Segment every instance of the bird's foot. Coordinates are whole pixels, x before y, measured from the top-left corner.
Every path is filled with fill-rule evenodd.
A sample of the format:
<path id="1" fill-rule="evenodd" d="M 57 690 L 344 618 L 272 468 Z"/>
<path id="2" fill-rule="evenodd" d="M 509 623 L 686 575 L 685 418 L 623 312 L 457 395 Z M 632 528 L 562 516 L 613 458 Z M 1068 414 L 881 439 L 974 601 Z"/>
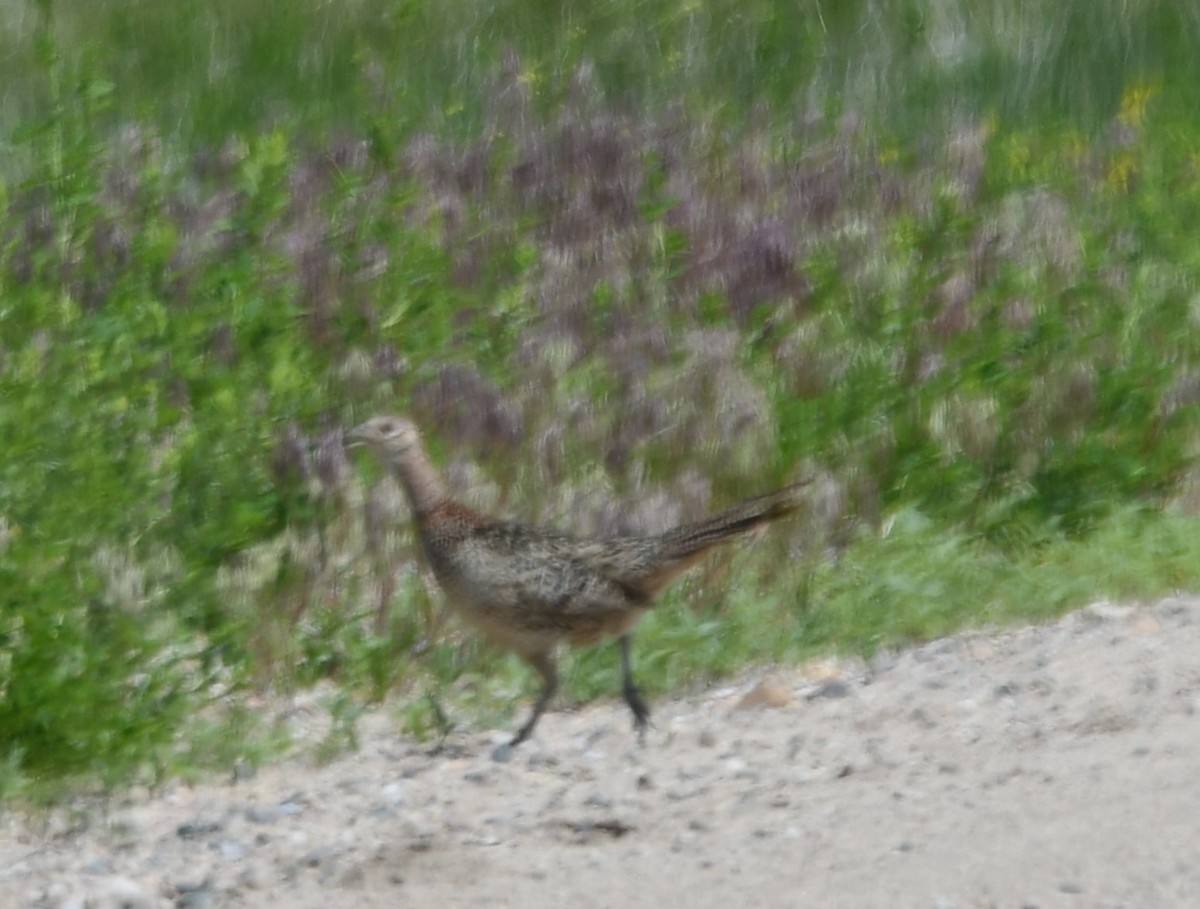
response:
<path id="1" fill-rule="evenodd" d="M 635 686 L 630 685 L 625 688 L 623 692 L 626 701 L 634 717 L 633 724 L 637 737 L 640 746 L 644 746 L 645 742 L 647 729 L 653 725 L 650 720 L 650 712 Z"/>

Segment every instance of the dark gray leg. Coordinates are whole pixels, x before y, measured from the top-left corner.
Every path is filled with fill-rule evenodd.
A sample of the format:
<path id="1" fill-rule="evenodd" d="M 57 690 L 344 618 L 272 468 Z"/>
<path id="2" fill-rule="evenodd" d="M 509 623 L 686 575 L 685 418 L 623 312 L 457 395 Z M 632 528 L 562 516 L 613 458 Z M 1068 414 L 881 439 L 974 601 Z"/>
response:
<path id="1" fill-rule="evenodd" d="M 634 716 L 634 727 L 637 732 L 639 744 L 644 744 L 646 731 L 649 721 L 650 711 L 642 699 L 633 679 L 631 650 L 632 640 L 631 634 L 626 633 L 619 638 L 622 678 L 622 693 Z"/>
<path id="2" fill-rule="evenodd" d="M 519 730 L 511 742 L 497 747 L 492 754 L 494 760 L 504 762 L 511 758 L 512 750 L 531 735 L 540 718 L 556 694 L 559 685 L 554 659 L 548 652 L 529 655 L 522 654 L 523 659 L 539 672 L 544 681 L 544 687 L 533 708 L 530 717 Z"/>

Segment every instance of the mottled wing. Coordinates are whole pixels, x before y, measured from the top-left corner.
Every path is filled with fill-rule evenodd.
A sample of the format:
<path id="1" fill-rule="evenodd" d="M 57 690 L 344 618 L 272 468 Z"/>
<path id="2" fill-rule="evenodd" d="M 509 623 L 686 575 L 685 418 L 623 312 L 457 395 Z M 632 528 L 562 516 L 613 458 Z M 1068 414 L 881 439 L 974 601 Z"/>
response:
<path id="1" fill-rule="evenodd" d="M 640 617 L 641 598 L 601 572 L 580 555 L 581 542 L 570 537 L 519 524 L 490 523 L 473 528 L 455 551 L 454 563 L 438 575 L 450 599 L 471 603 L 475 623 L 487 625 L 496 637 L 504 634 L 503 628 L 510 628 L 513 646 L 520 646 L 519 634 L 546 636 L 584 643 L 624 631 Z"/>

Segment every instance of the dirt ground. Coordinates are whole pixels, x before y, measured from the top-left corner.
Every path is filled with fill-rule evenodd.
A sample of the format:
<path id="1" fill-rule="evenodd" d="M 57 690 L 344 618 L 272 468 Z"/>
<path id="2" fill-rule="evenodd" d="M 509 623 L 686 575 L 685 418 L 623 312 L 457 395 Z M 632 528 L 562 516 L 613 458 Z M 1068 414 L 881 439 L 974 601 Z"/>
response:
<path id="1" fill-rule="evenodd" d="M 387 708 L 361 721 L 361 749 L 320 768 L 301 758 L 230 780 L 124 797 L 84 813 L 60 812 L 49 818 L 0 817 L 0 906 L 75 909 L 166 907 L 527 907 L 976 907 L 1200 907 L 1200 598 L 1174 598 L 1144 608 L 1097 604 L 1051 625 L 997 633 L 969 633 L 860 664 L 833 661 L 751 674 L 733 685 L 654 705 L 656 726 L 645 748 L 638 748 L 620 701 L 546 715 L 534 739 L 502 765 L 489 757 L 502 732 L 458 736 L 439 754 L 400 736 Z M 322 711 L 300 702 L 295 722 L 318 735 Z"/>

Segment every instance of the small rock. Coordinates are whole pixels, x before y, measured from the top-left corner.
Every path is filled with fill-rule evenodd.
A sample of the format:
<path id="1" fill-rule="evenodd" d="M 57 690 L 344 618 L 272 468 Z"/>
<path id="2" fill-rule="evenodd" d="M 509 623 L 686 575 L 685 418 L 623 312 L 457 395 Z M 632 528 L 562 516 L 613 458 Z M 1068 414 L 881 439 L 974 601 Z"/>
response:
<path id="1" fill-rule="evenodd" d="M 271 824 L 276 822 L 280 816 L 280 812 L 277 807 L 252 805 L 245 810 L 244 816 L 247 820 L 253 823 L 260 824 Z"/>
<path id="2" fill-rule="evenodd" d="M 781 708 L 786 706 L 792 701 L 792 693 L 790 689 L 770 679 L 763 679 L 742 697 L 735 707 L 738 711 L 763 707 L 772 708 Z"/>
<path id="3" fill-rule="evenodd" d="M 423 814 L 414 812 L 405 818 L 404 833 L 409 842 L 409 848 L 414 851 L 425 851 L 431 848 L 436 835 L 437 827 L 433 820 Z"/>
<path id="4" fill-rule="evenodd" d="M 463 839 L 463 845 L 473 846 L 490 847 L 500 845 L 501 839 L 491 835 L 471 835 Z"/>
<path id="5" fill-rule="evenodd" d="M 255 860 L 247 863 L 237 877 L 238 884 L 248 889 L 257 890 L 262 889 L 268 885 L 270 878 L 267 866 L 264 862 Z"/>
<path id="6" fill-rule="evenodd" d="M 60 881 L 55 881 L 47 886 L 37 900 L 40 904 L 51 906 L 58 906 L 65 902 L 70 895 L 70 891 L 66 884 Z"/>
<path id="7" fill-rule="evenodd" d="M 382 790 L 382 795 L 385 801 L 388 805 L 397 806 L 403 804 L 405 800 L 407 787 L 399 782 L 393 782 L 384 786 Z"/>
<path id="8" fill-rule="evenodd" d="M 177 894 L 186 894 L 207 889 L 211 886 L 208 878 L 203 878 L 199 879 L 185 879 L 174 882 L 173 886 L 174 890 Z"/>
<path id="9" fill-rule="evenodd" d="M 1018 694 L 1020 689 L 1018 684 L 1012 681 L 1008 681 L 997 685 L 993 688 L 993 697 L 996 699 L 1011 698 Z"/>
<path id="10" fill-rule="evenodd" d="M 807 742 L 807 734 L 800 732 L 792 735 L 789 739 L 787 744 L 788 750 L 788 760 L 795 760 L 796 758 L 804 748 Z"/>
<path id="11" fill-rule="evenodd" d="M 336 858 L 337 852 L 331 847 L 319 847 L 308 852 L 302 859 L 302 864 L 308 867 L 316 867 L 328 863 L 331 859 Z"/>
<path id="12" fill-rule="evenodd" d="M 1159 684 L 1158 675 L 1152 671 L 1147 671 L 1135 678 L 1131 687 L 1132 694 L 1152 694 L 1157 691 Z"/>
<path id="13" fill-rule="evenodd" d="M 917 707 L 912 710 L 909 715 L 909 720 L 921 728 L 927 730 L 931 730 L 937 727 L 938 721 L 933 717 L 922 707 Z"/>
<path id="14" fill-rule="evenodd" d="M 717 736 L 711 728 L 707 728 L 700 732 L 698 742 L 701 747 L 709 748 L 714 747 L 717 743 Z"/>
<path id="15" fill-rule="evenodd" d="M 1127 619 L 1135 611 L 1133 606 L 1115 604 L 1101 600 L 1086 607 L 1080 613 L 1081 617 L 1096 623 L 1107 621 L 1115 621 Z"/>
<path id="16" fill-rule="evenodd" d="M 1067 894 L 1081 894 L 1085 891 L 1082 885 L 1073 881 L 1064 881 L 1059 884 L 1058 888 L 1060 892 Z"/>
<path id="17" fill-rule="evenodd" d="M 121 876 L 112 876 L 102 881 L 96 891 L 97 899 L 88 901 L 87 906 L 95 906 L 99 909 L 153 909 L 157 902 L 151 892 L 131 879 Z"/>
<path id="18" fill-rule="evenodd" d="M 673 787 L 666 790 L 665 793 L 666 798 L 671 801 L 684 801 L 699 796 L 708 794 L 711 788 L 707 786 L 693 786 L 691 787 Z"/>
<path id="19" fill-rule="evenodd" d="M 1034 678 L 1029 684 L 1029 689 L 1035 694 L 1042 697 L 1046 697 L 1054 693 L 1055 688 L 1054 679 L 1043 675 Z"/>
<path id="20" fill-rule="evenodd" d="M 356 865 L 345 869 L 340 874 L 337 881 L 338 887 L 358 887 L 363 885 L 365 881 L 365 875 L 363 870 L 360 866 Z"/>
<path id="21" fill-rule="evenodd" d="M 838 699 L 847 697 L 850 693 L 850 687 L 843 681 L 834 679 L 826 681 L 815 690 L 807 695 L 807 700 L 811 701 L 822 698 Z"/>
<path id="22" fill-rule="evenodd" d="M 237 861 L 243 858 L 248 852 L 248 847 L 239 842 L 231 840 L 223 840 L 217 844 L 217 851 L 221 858 L 227 861 Z"/>
<path id="23" fill-rule="evenodd" d="M 1191 624 L 1198 605 L 1194 599 L 1184 599 L 1172 597 L 1164 600 L 1158 604 L 1157 611 L 1161 614 L 1181 620 L 1180 624 Z"/>
<path id="24" fill-rule="evenodd" d="M 176 830 L 177 835 L 184 839 L 193 839 L 219 832 L 223 829 L 223 825 L 220 821 L 195 819 L 179 825 Z"/>
<path id="25" fill-rule="evenodd" d="M 1134 635 L 1141 636 L 1151 635 L 1157 633 L 1161 628 L 1161 624 L 1155 616 L 1147 613 L 1142 613 L 1131 624 L 1131 631 Z"/>
<path id="26" fill-rule="evenodd" d="M 81 869 L 84 873 L 91 875 L 103 875 L 112 873 L 113 869 L 113 863 L 109 856 L 101 855 L 90 857 L 82 864 Z"/>
<path id="27" fill-rule="evenodd" d="M 176 909 L 209 909 L 217 904 L 217 893 L 212 887 L 206 886 L 201 888 L 181 893 L 175 902 Z"/>
<path id="28" fill-rule="evenodd" d="M 879 650 L 871 659 L 868 665 L 870 672 L 874 675 L 880 675 L 894 668 L 898 662 L 898 658 L 895 652 L 890 650 Z"/>
<path id="29" fill-rule="evenodd" d="M 504 743 L 499 745 L 492 751 L 491 756 L 492 760 L 497 763 L 507 763 L 511 761 L 514 752 L 510 743 Z"/>
<path id="30" fill-rule="evenodd" d="M 618 839 L 635 830 L 635 826 L 619 818 L 612 817 L 599 820 L 587 819 L 575 822 L 568 822 L 566 826 L 572 835 L 572 841 L 582 844 L 595 841 L 604 837 Z"/>

